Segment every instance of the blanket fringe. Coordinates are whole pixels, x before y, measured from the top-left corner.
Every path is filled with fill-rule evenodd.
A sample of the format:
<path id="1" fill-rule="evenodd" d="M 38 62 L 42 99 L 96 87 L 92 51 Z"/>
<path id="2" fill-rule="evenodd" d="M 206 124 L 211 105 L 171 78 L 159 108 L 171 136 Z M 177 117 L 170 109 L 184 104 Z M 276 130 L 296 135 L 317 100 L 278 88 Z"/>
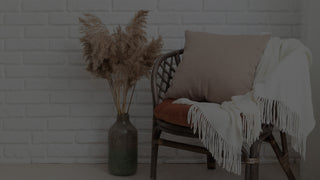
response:
<path id="1" fill-rule="evenodd" d="M 193 129 L 194 133 L 198 132 L 199 138 L 203 144 L 215 158 L 218 165 L 223 167 L 228 171 L 240 175 L 241 173 L 241 148 L 235 147 L 227 143 L 216 130 L 209 122 L 201 111 L 197 106 L 193 105 L 189 110 L 188 115 L 188 122 Z"/>
<path id="2" fill-rule="evenodd" d="M 247 113 L 242 113 L 242 129 L 244 141 L 246 142 L 249 147 L 257 140 L 259 139 L 259 136 L 262 130 L 261 128 L 261 124 L 259 121 L 255 121 L 259 118 L 259 113 L 257 114 L 252 113 L 246 114 Z"/>
<path id="3" fill-rule="evenodd" d="M 304 159 L 305 155 L 305 147 L 303 138 L 304 138 L 300 131 L 301 123 L 300 116 L 296 113 L 292 111 L 283 103 L 282 102 L 261 97 L 256 97 L 260 110 L 261 118 L 261 122 L 267 124 L 271 124 L 277 127 L 283 132 L 287 133 L 292 136 L 293 146 L 294 149 L 301 154 Z"/>

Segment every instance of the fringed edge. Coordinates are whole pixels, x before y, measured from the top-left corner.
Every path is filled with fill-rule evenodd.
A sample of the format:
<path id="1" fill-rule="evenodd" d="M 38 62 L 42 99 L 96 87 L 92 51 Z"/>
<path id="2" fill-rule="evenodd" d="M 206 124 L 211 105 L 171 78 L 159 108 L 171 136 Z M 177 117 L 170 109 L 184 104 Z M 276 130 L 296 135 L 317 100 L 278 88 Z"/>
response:
<path id="1" fill-rule="evenodd" d="M 261 122 L 267 124 L 271 124 L 277 127 L 283 132 L 287 133 L 292 136 L 293 136 L 295 142 L 293 142 L 293 146 L 296 151 L 300 153 L 302 157 L 305 157 L 305 146 L 304 137 L 301 133 L 300 131 L 301 123 L 300 117 L 297 113 L 292 111 L 283 103 L 282 102 L 261 97 L 257 97 L 257 102 L 260 108 Z"/>
<path id="2" fill-rule="evenodd" d="M 197 106 L 193 105 L 189 110 L 188 115 L 188 123 L 192 126 L 194 133 L 199 133 L 199 138 L 203 144 L 215 158 L 218 165 L 224 168 L 228 171 L 240 175 L 241 173 L 241 147 L 235 147 L 227 143 L 216 130 L 209 122 L 202 112 Z"/>
<path id="3" fill-rule="evenodd" d="M 242 113 L 242 130 L 244 141 L 248 144 L 246 145 L 251 146 L 255 141 L 259 139 L 260 134 L 262 130 L 261 127 L 261 122 L 256 120 L 259 119 L 259 113 L 257 114 L 251 114 Z"/>

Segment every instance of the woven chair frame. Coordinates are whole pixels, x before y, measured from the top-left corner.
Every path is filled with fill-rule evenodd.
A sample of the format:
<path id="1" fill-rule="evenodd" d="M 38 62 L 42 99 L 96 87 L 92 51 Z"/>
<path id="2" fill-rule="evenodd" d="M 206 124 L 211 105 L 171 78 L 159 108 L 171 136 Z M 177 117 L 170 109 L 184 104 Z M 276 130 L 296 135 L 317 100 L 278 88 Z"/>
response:
<path id="1" fill-rule="evenodd" d="M 289 180 L 295 180 L 295 177 L 290 167 L 286 134 L 280 132 L 281 142 L 281 149 L 273 134 L 273 129 L 272 125 L 262 124 L 262 132 L 258 140 L 247 150 L 246 148 L 242 148 L 242 160 L 245 165 L 245 180 L 259 180 L 259 156 L 262 142 L 266 142 L 271 145 L 282 168 L 286 174 Z M 158 149 L 159 145 L 205 154 L 207 157 L 207 169 L 216 169 L 215 159 L 207 149 L 203 147 L 174 141 L 167 139 L 161 138 L 161 133 L 164 132 L 180 136 L 198 138 L 198 133 L 193 134 L 193 130 L 188 127 L 179 126 L 164 121 L 153 116 L 152 143 L 151 168 L 150 179 L 156 180 Z M 165 99 L 165 95 L 172 82 L 173 77 L 177 67 L 182 60 L 182 57 L 184 50 L 180 49 L 161 56 L 156 60 L 152 71 L 151 82 L 151 86 L 153 101 L 153 106 L 154 108 Z"/>

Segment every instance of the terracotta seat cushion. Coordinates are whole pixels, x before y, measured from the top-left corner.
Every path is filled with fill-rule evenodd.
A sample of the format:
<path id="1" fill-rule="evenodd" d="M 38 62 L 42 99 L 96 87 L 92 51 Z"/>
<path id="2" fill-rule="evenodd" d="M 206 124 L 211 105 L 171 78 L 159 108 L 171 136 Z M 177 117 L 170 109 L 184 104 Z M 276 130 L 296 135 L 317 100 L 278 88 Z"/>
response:
<path id="1" fill-rule="evenodd" d="M 167 99 L 163 101 L 163 102 L 156 106 L 156 107 L 154 110 L 154 114 L 156 118 L 172 124 L 188 127 L 190 127 L 190 126 L 187 121 L 187 117 L 189 109 L 191 106 L 192 105 L 176 104 L 171 103 L 176 99 Z"/>
<path id="2" fill-rule="evenodd" d="M 192 125 L 188 124 L 187 119 L 188 112 L 191 106 L 192 105 L 176 104 L 171 103 L 176 99 L 167 99 L 163 101 L 163 102 L 156 106 L 155 110 L 154 108 L 154 113 L 155 117 L 166 122 L 173 124 L 188 127 L 192 127 L 190 126 Z M 240 115 L 242 119 L 243 118 L 243 114 L 241 113 Z"/>

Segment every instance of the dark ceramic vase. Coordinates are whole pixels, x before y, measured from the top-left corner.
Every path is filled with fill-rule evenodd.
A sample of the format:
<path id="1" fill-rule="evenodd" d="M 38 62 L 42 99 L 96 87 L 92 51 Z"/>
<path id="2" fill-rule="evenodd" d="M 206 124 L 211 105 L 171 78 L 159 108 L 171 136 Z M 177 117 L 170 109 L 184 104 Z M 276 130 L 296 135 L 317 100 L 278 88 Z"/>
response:
<path id="1" fill-rule="evenodd" d="M 114 175 L 121 176 L 126 176 L 135 174 L 137 167 L 137 130 L 132 124 L 129 119 L 129 114 L 119 114 L 115 123 L 109 130 L 109 160 L 108 162 L 109 172 Z"/>

